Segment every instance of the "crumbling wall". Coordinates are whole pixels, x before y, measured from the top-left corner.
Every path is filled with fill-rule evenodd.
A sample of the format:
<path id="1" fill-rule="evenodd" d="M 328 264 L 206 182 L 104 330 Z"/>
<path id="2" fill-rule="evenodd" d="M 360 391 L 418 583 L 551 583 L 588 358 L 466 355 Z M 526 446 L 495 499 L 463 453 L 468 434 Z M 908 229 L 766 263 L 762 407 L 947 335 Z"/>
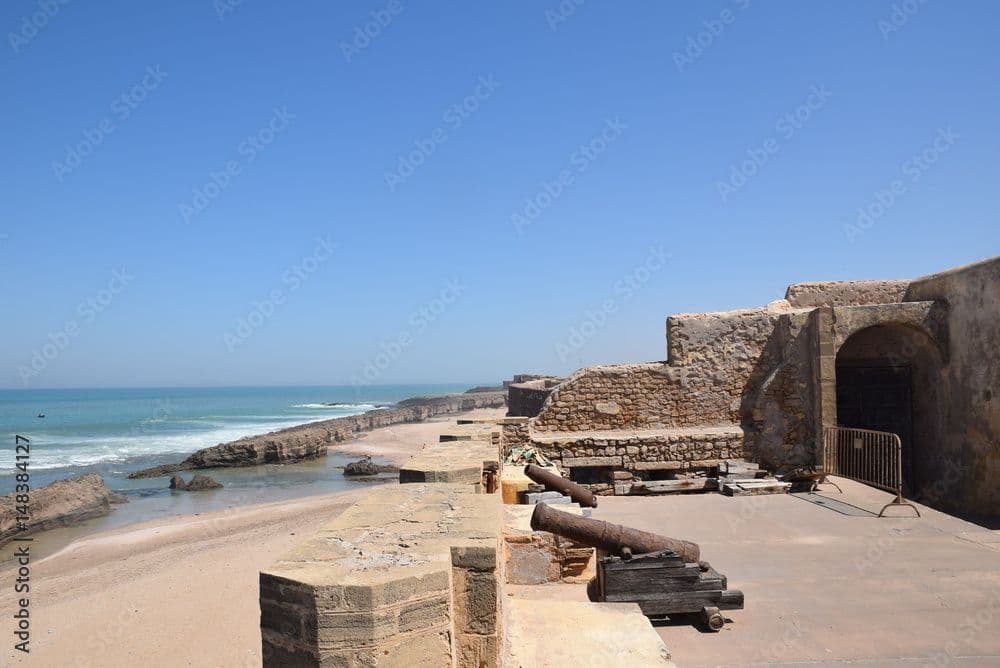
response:
<path id="1" fill-rule="evenodd" d="M 944 300 L 946 305 L 948 363 L 940 377 L 942 432 L 939 445 L 942 464 L 939 479 L 924 492 L 929 502 L 940 507 L 993 518 L 1000 516 L 1000 487 L 995 483 L 1000 477 L 1000 356 L 997 352 L 1000 347 L 1000 257 L 914 280 L 907 290 L 906 301 Z"/>
<path id="2" fill-rule="evenodd" d="M 531 427 L 538 432 L 669 428 L 724 424 L 742 424 L 746 394 L 753 393 L 777 362 L 771 341 L 778 318 L 789 309 L 783 301 L 767 307 L 729 312 L 673 315 L 667 319 L 668 362 L 590 367 L 576 372 L 553 391 Z"/>
<path id="3" fill-rule="evenodd" d="M 513 383 L 508 385 L 508 417 L 533 417 L 539 414 L 545 401 L 557 383 L 557 379 L 538 379 L 521 383 Z"/>
<path id="4" fill-rule="evenodd" d="M 840 306 L 895 303 L 903 300 L 909 281 L 904 280 L 863 280 L 859 281 L 838 281 L 806 282 L 789 285 L 786 291 L 785 299 L 793 308 L 813 308 L 821 306 Z"/>
<path id="5" fill-rule="evenodd" d="M 587 367 L 574 373 L 551 393 L 538 416 L 531 421 L 532 429 L 539 432 L 632 429 L 658 427 L 684 420 L 688 410 L 684 405 L 686 379 L 681 371 L 662 362 L 654 363 Z"/>
<path id="6" fill-rule="evenodd" d="M 762 356 L 768 360 L 764 367 L 771 369 L 757 387 L 747 393 L 742 411 L 745 436 L 744 456 L 771 470 L 810 466 L 816 462 L 816 424 L 814 416 L 813 340 L 814 334 L 808 311 L 797 311 L 780 316 L 767 354 Z"/>
<path id="7" fill-rule="evenodd" d="M 501 430 L 500 447 L 500 460 L 505 461 L 510 453 L 512 448 L 526 446 L 530 441 L 530 437 L 529 424 L 527 418 L 508 418 L 500 423 Z"/>

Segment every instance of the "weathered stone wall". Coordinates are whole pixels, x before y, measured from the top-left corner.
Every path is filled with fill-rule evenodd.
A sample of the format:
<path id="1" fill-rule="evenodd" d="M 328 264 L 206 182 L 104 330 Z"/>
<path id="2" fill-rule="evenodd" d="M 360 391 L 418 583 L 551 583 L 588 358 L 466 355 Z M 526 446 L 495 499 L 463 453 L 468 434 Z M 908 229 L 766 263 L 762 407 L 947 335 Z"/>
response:
<path id="1" fill-rule="evenodd" d="M 742 408 L 746 394 L 758 386 L 776 363 L 769 346 L 779 316 L 789 309 L 781 302 L 768 307 L 731 312 L 675 315 L 667 319 L 668 362 L 590 367 L 576 372 L 553 391 L 537 418 L 532 421 L 532 429 L 539 432 L 661 428 L 742 423 Z"/>
<path id="2" fill-rule="evenodd" d="M 743 430 L 740 448 L 725 443 L 702 462 L 718 456 L 743 456 L 777 470 L 820 463 L 822 426 L 836 424 L 836 362 L 838 350 L 851 336 L 869 326 L 905 327 L 919 334 L 919 346 L 902 346 L 901 354 L 913 356 L 914 386 L 924 388 L 915 405 L 913 424 L 924 440 L 934 441 L 943 432 L 948 456 L 920 463 L 925 477 L 958 465 L 966 469 L 959 506 L 997 509 L 1000 488 L 987 482 L 1000 471 L 998 412 L 1000 385 L 996 350 L 1000 318 L 998 289 L 1000 258 L 916 280 L 814 282 L 789 285 L 785 298 L 761 308 L 719 313 L 673 315 L 667 321 L 667 362 L 590 367 L 577 371 L 552 392 L 536 417 L 530 420 L 530 442 L 559 461 L 599 460 L 620 478 L 636 474 L 628 469 L 626 458 L 636 453 L 617 453 L 623 433 L 599 437 L 589 432 L 638 431 L 646 452 L 640 451 L 639 461 L 685 462 L 666 447 L 658 430 L 697 429 L 729 425 Z M 552 435 L 565 435 L 565 441 L 550 441 Z"/>
<path id="3" fill-rule="evenodd" d="M 561 468 L 569 471 L 571 478 L 583 484 L 596 493 L 607 494 L 614 493 L 614 485 L 646 479 L 656 471 L 682 471 L 715 467 L 723 460 L 743 457 L 743 429 L 731 426 L 664 429 L 639 432 L 593 432 L 583 435 L 561 436 L 557 433 L 543 435 L 537 434 L 532 439 L 532 445 Z M 597 478 L 589 478 L 579 473 L 576 469 L 589 469 Z"/>
<path id="4" fill-rule="evenodd" d="M 513 383 L 508 386 L 508 395 L 507 402 L 508 408 L 507 417 L 535 417 L 540 412 L 545 401 L 557 383 L 541 379 L 520 383 Z"/>
<path id="5" fill-rule="evenodd" d="M 808 311 L 793 311 L 779 317 L 766 354 L 768 373 L 757 386 L 748 386 L 741 409 L 742 422 L 745 432 L 744 456 L 771 470 L 778 470 L 812 465 L 816 461 L 813 380 L 814 333 Z"/>
<path id="6" fill-rule="evenodd" d="M 941 467 L 939 479 L 925 491 L 929 501 L 940 507 L 993 518 L 1000 517 L 1000 415 L 1000 266 L 1000 257 L 911 281 L 906 296 L 907 301 L 943 300 L 946 304 L 948 364 L 940 378 L 942 403 L 942 435 L 940 439 Z"/>
<path id="7" fill-rule="evenodd" d="M 859 281 L 838 281 L 808 282 L 789 285 L 784 299 L 794 308 L 814 308 L 820 306 L 839 306 L 894 303 L 902 301 L 909 282 L 905 280 L 863 280 Z"/>
<path id="8" fill-rule="evenodd" d="M 526 445 L 530 442 L 529 420 L 525 418 L 509 418 L 500 423 L 501 430 L 500 449 L 500 457 L 501 461 L 506 460 L 510 452 L 513 447 L 522 447 Z"/>

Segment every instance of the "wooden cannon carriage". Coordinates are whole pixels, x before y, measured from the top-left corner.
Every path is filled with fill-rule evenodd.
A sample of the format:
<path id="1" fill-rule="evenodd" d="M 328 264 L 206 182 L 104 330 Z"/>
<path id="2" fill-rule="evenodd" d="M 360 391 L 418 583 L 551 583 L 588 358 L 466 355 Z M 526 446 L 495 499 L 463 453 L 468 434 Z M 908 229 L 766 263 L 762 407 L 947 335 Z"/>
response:
<path id="1" fill-rule="evenodd" d="M 700 559 L 700 549 L 697 544 L 555 510 L 541 502 L 535 507 L 531 520 L 532 529 L 550 532 L 596 548 L 598 552 L 597 574 L 587 586 L 588 598 L 595 602 L 635 602 L 647 617 L 697 615 L 704 626 L 713 631 L 721 630 L 725 622 L 722 610 L 743 609 L 744 597 L 741 591 L 728 589 L 727 578 Z"/>

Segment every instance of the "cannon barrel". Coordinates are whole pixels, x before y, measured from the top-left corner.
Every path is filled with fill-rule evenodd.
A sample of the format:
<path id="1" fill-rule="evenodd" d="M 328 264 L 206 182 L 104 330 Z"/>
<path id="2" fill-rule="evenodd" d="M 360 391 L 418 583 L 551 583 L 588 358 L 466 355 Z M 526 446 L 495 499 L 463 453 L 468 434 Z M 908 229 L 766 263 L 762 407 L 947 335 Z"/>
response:
<path id="1" fill-rule="evenodd" d="M 596 508 L 598 504 L 596 495 L 589 490 L 557 474 L 532 464 L 527 464 L 524 469 L 525 475 L 533 481 L 544 486 L 547 490 L 561 493 L 567 495 L 575 502 L 582 506 Z"/>
<path id="2" fill-rule="evenodd" d="M 674 552 L 688 562 L 700 563 L 700 547 L 696 543 L 676 539 L 607 522 L 556 510 L 544 503 L 537 503 L 533 512 L 530 524 L 532 529 L 547 531 L 601 550 L 610 555 L 624 556 L 622 550 L 629 550 L 634 554 L 642 554 L 669 550 Z"/>

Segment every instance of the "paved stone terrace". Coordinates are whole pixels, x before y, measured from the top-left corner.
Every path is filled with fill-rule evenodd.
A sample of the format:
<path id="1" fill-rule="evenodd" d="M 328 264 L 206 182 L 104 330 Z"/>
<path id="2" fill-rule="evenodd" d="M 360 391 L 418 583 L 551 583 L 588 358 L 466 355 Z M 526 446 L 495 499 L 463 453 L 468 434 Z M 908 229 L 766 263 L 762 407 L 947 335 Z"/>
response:
<path id="1" fill-rule="evenodd" d="M 912 518 L 908 508 L 890 509 L 901 518 L 879 519 L 874 516 L 889 495 L 853 482 L 837 479 L 845 493 L 730 497 L 714 494 L 661 497 L 603 498 L 593 517 L 701 543 L 703 558 L 729 577 L 729 587 L 744 590 L 747 608 L 725 613 L 730 622 L 719 634 L 704 633 L 686 624 L 658 626 L 658 631 L 678 666 L 741 666 L 753 665 L 816 666 L 998 666 L 1000 657 L 1000 534 L 921 506 L 922 518 Z M 517 599 L 587 600 L 584 585 L 507 586 Z"/>

